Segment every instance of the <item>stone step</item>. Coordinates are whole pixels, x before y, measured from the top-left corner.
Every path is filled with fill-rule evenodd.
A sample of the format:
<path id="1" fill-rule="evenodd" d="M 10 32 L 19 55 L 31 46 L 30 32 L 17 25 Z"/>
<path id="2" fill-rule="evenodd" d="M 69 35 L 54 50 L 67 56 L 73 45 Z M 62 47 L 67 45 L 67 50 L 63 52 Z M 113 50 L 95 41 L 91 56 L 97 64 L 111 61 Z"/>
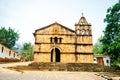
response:
<path id="1" fill-rule="evenodd" d="M 94 72 L 102 71 L 106 71 L 104 72 L 111 71 L 111 73 L 113 69 L 114 71 L 114 69 L 109 67 L 97 64 L 87 63 L 61 63 L 55 62 L 57 63 L 53 62 L 55 63 L 51 62 L 47 62 L 43 63 L 44 62 L 40 63 L 42 62 L 37 63 L 35 62 L 28 65 L 34 68 L 36 68 L 43 71 L 43 70 L 52 71 L 93 71 L 91 72 L 96 71 Z"/>

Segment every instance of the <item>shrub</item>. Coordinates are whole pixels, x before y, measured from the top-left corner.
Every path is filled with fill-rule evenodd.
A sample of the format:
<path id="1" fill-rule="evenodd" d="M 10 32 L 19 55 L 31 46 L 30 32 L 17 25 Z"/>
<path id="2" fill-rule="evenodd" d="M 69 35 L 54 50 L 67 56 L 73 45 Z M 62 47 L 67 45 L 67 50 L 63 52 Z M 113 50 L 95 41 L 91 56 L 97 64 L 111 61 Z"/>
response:
<path id="1" fill-rule="evenodd" d="M 116 70 L 120 70 L 120 66 L 118 62 L 115 62 L 110 65 L 116 69 Z"/>

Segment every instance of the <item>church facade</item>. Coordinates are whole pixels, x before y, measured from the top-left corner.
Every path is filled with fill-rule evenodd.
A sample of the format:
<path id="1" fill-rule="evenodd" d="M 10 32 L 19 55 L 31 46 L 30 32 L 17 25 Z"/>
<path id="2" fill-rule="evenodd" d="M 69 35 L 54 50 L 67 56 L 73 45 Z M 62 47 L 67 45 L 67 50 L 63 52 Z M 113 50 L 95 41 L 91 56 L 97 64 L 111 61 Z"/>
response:
<path id="1" fill-rule="evenodd" d="M 78 22 L 79 23 L 75 24 L 75 30 L 69 29 L 69 28 L 62 25 L 56 22 L 47 26 L 41 28 L 36 30 L 35 31 L 33 34 L 35 38 L 34 53 L 34 61 L 37 62 L 63 62 L 67 63 L 71 62 L 76 63 L 74 62 L 83 63 L 93 63 L 93 55 L 92 48 L 93 50 L 92 35 L 92 29 L 91 24 L 89 24 L 84 16 L 82 16 Z"/>

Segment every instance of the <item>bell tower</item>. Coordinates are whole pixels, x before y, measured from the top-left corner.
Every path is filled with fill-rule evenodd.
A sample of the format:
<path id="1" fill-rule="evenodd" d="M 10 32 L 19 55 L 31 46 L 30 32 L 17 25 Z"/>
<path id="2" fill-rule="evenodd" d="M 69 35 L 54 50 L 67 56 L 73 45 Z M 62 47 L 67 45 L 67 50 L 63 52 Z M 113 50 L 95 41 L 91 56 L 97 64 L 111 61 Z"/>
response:
<path id="1" fill-rule="evenodd" d="M 93 60 L 93 54 L 92 49 L 93 51 L 92 37 L 92 31 L 91 24 L 88 23 L 86 19 L 83 15 L 83 14 L 82 12 L 82 17 L 80 19 L 76 25 L 75 23 L 75 32 L 76 36 L 75 43 L 75 52 L 77 56 L 77 60 L 76 58 L 77 62 L 83 62 L 84 63 L 85 59 L 87 63 L 88 61 L 88 63 L 91 62 L 92 64 Z M 85 56 L 86 54 L 86 58 Z"/>
<path id="2" fill-rule="evenodd" d="M 83 15 L 82 13 L 82 16 L 77 24 L 75 24 L 76 28 L 75 26 L 76 35 L 82 35 L 80 36 L 88 35 L 86 36 L 92 35 L 91 30 L 92 32 L 91 28 L 91 24 L 88 23 L 86 19 Z"/>

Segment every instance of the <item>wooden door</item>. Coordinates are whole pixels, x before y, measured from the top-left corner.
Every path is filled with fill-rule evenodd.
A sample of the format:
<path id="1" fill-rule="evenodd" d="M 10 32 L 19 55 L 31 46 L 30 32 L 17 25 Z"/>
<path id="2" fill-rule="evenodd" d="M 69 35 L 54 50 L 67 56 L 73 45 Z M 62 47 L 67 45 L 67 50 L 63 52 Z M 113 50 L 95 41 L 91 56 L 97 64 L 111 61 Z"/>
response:
<path id="1" fill-rule="evenodd" d="M 103 65 L 104 65 L 103 57 L 97 57 L 97 63 Z"/>

